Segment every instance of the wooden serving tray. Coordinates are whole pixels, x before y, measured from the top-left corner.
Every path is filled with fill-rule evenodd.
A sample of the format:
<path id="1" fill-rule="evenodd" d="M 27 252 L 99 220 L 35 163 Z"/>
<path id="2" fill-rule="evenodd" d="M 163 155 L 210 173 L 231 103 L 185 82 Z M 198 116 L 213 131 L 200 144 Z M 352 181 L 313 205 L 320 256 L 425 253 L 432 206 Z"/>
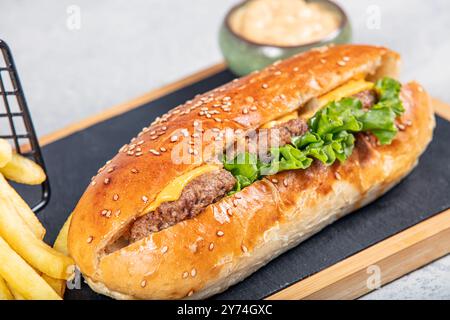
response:
<path id="1" fill-rule="evenodd" d="M 449 253 L 450 249 L 450 168 L 449 160 L 450 150 L 446 153 L 445 142 L 450 140 L 450 106 L 434 99 L 435 110 L 439 118 L 435 144 L 430 147 L 429 156 L 441 160 L 436 162 L 437 169 L 429 158 L 423 159 L 425 169 L 419 166 L 410 178 L 375 203 L 337 222 L 303 244 L 278 258 L 247 279 L 214 298 L 227 299 L 354 299 L 372 291 L 367 283 L 372 265 L 381 270 L 381 284 L 388 283 Z M 140 97 L 41 138 L 40 140 L 49 171 L 49 177 L 54 191 L 50 204 L 39 216 L 48 230 L 46 240 L 52 243 L 58 231 L 78 200 L 92 176 L 105 160 L 114 155 L 117 149 L 141 128 L 140 120 L 147 124 L 154 118 L 142 118 L 137 112 L 145 112 L 148 117 L 162 113 L 197 94 L 206 91 L 231 80 L 232 76 L 226 69 L 224 64 L 218 64 L 181 80 L 152 91 Z M 67 291 L 66 299 L 103 299 L 84 284 L 82 290 Z M 434 192 L 421 195 L 425 200 L 412 203 L 401 203 L 409 199 L 404 195 L 415 196 L 416 189 L 427 183 Z M 120 122 L 132 127 L 125 132 L 117 126 Z M 438 177 L 435 182 L 423 178 L 427 174 Z M 117 141 L 110 142 L 112 136 L 117 135 Z M 26 188 L 20 191 L 26 195 L 30 192 Z"/>

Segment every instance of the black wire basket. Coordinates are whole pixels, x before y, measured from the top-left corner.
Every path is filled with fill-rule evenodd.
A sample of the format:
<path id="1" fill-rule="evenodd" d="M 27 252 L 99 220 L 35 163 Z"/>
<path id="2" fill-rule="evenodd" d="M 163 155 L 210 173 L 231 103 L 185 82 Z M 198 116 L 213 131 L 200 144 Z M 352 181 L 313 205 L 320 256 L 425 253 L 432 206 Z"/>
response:
<path id="1" fill-rule="evenodd" d="M 0 137 L 9 141 L 14 147 L 16 152 L 33 160 L 42 167 L 46 174 L 47 172 L 42 154 L 27 105 L 24 94 L 14 62 L 11 51 L 6 43 L 0 39 L 0 52 L 1 50 L 0 64 Z M 41 193 L 40 200 L 31 207 L 34 212 L 38 212 L 46 206 L 50 198 L 50 184 L 48 179 L 41 184 Z"/>

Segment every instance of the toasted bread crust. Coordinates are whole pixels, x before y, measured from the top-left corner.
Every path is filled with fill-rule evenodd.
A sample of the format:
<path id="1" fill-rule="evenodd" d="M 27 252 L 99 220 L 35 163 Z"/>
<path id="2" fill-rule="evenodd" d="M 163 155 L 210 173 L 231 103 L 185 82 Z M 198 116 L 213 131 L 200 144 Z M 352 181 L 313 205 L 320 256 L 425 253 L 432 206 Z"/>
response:
<path id="1" fill-rule="evenodd" d="M 175 178 L 200 164 L 173 164 L 169 149 L 176 144 L 171 137 L 179 134 L 179 129 L 187 129 L 190 136 L 194 131 L 194 123 L 201 120 L 203 129 L 225 128 L 253 130 L 300 107 L 312 98 L 320 96 L 360 74 L 378 76 L 385 75 L 396 76 L 399 56 L 385 48 L 362 46 L 343 46 L 313 51 L 297 56 L 197 97 L 193 101 L 178 107 L 141 133 L 133 143 L 134 154 L 121 152 L 99 172 L 81 199 L 74 212 L 69 232 L 69 251 L 96 291 L 120 298 L 158 299 L 177 298 L 203 298 L 221 291 L 245 277 L 272 259 L 338 218 L 376 198 L 394 185 L 412 169 L 431 138 L 434 121 L 428 96 L 418 84 L 403 86 L 402 98 L 407 109 L 404 121 L 413 123 L 399 133 L 392 145 L 379 147 L 360 138 L 352 156 L 345 164 L 329 167 L 315 163 L 310 169 L 285 172 L 257 182 L 238 193 L 210 206 L 200 215 L 161 231 L 110 254 L 101 251 L 141 214 L 147 204 L 142 200 L 153 201 L 160 189 Z M 217 113 L 210 118 L 198 116 L 201 108 L 214 109 L 219 102 L 230 102 L 229 111 Z M 214 155 L 204 152 L 202 162 L 207 161 Z M 143 154 L 136 156 L 138 146 Z"/>

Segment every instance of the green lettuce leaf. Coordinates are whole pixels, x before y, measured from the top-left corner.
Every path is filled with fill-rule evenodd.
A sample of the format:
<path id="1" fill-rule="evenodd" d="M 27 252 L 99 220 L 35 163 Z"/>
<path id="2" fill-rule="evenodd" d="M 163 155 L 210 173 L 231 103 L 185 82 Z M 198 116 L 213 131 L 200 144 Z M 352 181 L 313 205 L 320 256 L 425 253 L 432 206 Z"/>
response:
<path id="1" fill-rule="evenodd" d="M 332 165 L 337 161 L 343 163 L 351 156 L 355 143 L 355 134 L 361 132 L 369 132 L 375 135 L 381 145 L 390 144 L 395 137 L 398 131 L 395 125 L 396 118 L 405 112 L 400 97 L 401 84 L 392 78 L 384 78 L 376 82 L 374 88 L 380 101 L 369 110 L 364 110 L 361 101 L 357 98 L 344 98 L 338 101 L 331 102 L 315 114 L 308 122 L 309 131 L 301 136 L 293 137 L 290 144 L 270 149 L 270 161 L 262 162 L 256 155 L 248 153 L 239 154 L 230 161 L 224 160 L 224 168 L 229 171 L 235 176 L 237 183 L 232 193 L 239 191 L 264 176 L 275 174 L 282 171 L 304 169 L 310 167 L 313 161 L 317 160 L 328 166 Z"/>

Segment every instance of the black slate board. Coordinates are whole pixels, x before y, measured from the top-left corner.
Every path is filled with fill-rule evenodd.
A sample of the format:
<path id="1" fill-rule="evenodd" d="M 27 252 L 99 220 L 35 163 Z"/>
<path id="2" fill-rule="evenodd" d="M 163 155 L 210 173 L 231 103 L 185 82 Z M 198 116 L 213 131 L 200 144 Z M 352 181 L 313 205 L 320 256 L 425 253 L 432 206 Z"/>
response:
<path id="1" fill-rule="evenodd" d="M 399 185 L 379 200 L 331 225 L 315 236 L 279 257 L 242 282 L 213 298 L 220 299 L 261 299 L 334 264 L 360 251 L 443 211 L 450 207 L 450 123 L 438 117 L 435 138 L 414 172 Z M 91 178 L 106 160 L 115 155 L 119 147 L 125 143 L 143 127 L 148 125 L 153 119 L 177 105 L 191 98 L 196 94 L 205 92 L 233 79 L 233 75 L 226 70 L 126 113 L 100 123 L 45 146 L 43 150 L 52 189 L 52 197 L 49 205 L 39 216 L 47 230 L 46 240 L 51 244 L 65 220 L 76 204 Z M 84 283 L 81 290 L 68 290 L 65 299 L 103 299 L 104 297 L 92 292 Z M 32 201 L 36 195 L 28 188 L 19 186 L 19 191 Z"/>

